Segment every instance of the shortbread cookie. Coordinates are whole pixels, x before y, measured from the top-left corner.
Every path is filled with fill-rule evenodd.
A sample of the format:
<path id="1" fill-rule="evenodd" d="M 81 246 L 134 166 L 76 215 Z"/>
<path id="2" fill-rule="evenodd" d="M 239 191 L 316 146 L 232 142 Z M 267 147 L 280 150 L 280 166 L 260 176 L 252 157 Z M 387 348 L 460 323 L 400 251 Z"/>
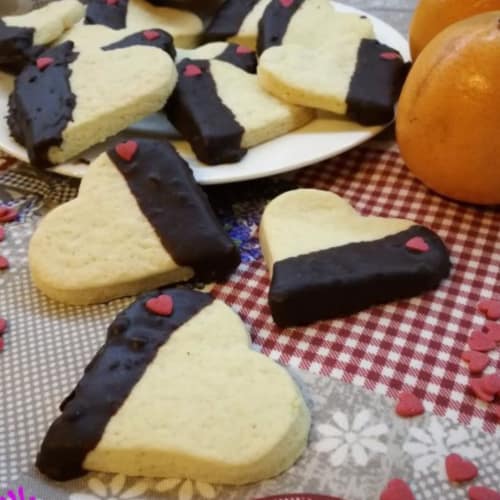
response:
<path id="1" fill-rule="evenodd" d="M 313 118 L 314 113 L 309 109 L 286 104 L 263 91 L 257 82 L 257 77 L 246 72 L 231 64 L 216 60 L 195 60 L 185 59 L 178 64 L 179 80 L 175 90 L 166 107 L 168 118 L 190 144 L 198 159 L 208 164 L 216 164 L 239 161 L 246 153 L 247 148 L 280 136 L 305 124 Z"/>
<path id="2" fill-rule="evenodd" d="M 32 237 L 29 250 L 29 263 L 33 281 L 40 290 L 53 299 L 70 304 L 88 304 L 108 301 L 116 297 L 132 295 L 166 284 L 188 280 L 194 277 L 203 282 L 220 281 L 225 279 L 239 264 L 239 252 L 222 228 L 210 207 L 205 194 L 195 182 L 191 171 L 186 163 L 167 142 L 139 139 L 121 144 L 101 155 L 90 165 L 82 181 L 77 198 L 54 209 L 42 221 Z"/>
<path id="3" fill-rule="evenodd" d="M 156 6 L 144 0 L 119 0 L 111 2 L 107 0 L 90 0 L 87 7 L 85 19 L 85 24 L 95 24 L 104 25 L 114 29 L 120 29 L 127 28 L 134 31 L 140 31 L 155 28 L 164 30 L 172 35 L 177 47 L 191 48 L 196 46 L 203 29 L 202 19 L 191 12 L 170 7 Z"/>
<path id="4" fill-rule="evenodd" d="M 53 42 L 65 31 L 82 18 L 84 14 L 84 6 L 77 0 L 59 0 L 51 3 L 41 8 L 22 15 L 0 17 L 0 70 L 17 73 L 29 62 L 35 59 L 39 53 L 45 50 L 45 46 Z"/>
<path id="5" fill-rule="evenodd" d="M 80 52 L 84 50 L 95 48 L 99 48 L 103 50 L 110 50 L 140 45 L 158 48 L 169 54 L 173 60 L 176 56 L 176 50 L 174 44 L 173 37 L 165 31 L 157 28 L 133 32 L 131 29 L 115 30 L 102 25 L 92 25 L 78 24 L 66 33 L 60 40 L 60 42 L 69 41 L 73 42 L 75 51 Z"/>
<path id="6" fill-rule="evenodd" d="M 251 350 L 250 339 L 240 318 L 225 304 L 199 292 L 179 289 L 167 289 L 144 295 L 118 316 L 109 328 L 106 342 L 88 366 L 80 382 L 60 406 L 61 414 L 50 427 L 37 458 L 37 468 L 52 479 L 69 480 L 91 471 L 124 474 L 128 476 L 188 478 L 213 484 L 245 484 L 276 476 L 291 466 L 305 449 L 310 425 L 310 415 L 299 389 L 285 369 L 262 354 Z"/>
<path id="7" fill-rule="evenodd" d="M 271 0 L 226 0 L 219 8 L 214 15 L 204 34 L 204 40 L 208 42 L 226 40 L 252 48 L 256 48 L 259 21 Z"/>
<path id="8" fill-rule="evenodd" d="M 260 228 L 260 240 L 265 260 L 272 277 L 269 293 L 269 302 L 274 321 L 280 326 L 303 325 L 319 320 L 352 314 L 373 305 L 414 296 L 437 287 L 450 271 L 449 254 L 441 239 L 432 231 L 409 220 L 361 216 L 344 200 L 331 192 L 312 189 L 298 189 L 279 196 L 269 203 L 264 212 Z"/>
<path id="9" fill-rule="evenodd" d="M 74 52 L 72 42 L 66 42 L 43 53 L 34 64 L 26 66 L 17 78 L 13 92 L 10 97 L 8 123 L 13 137 L 26 147 L 31 163 L 41 167 L 61 163 L 77 155 L 90 147 L 114 135 L 131 124 L 162 108 L 175 85 L 177 74 L 173 60 L 155 47 L 137 46 L 109 51 L 91 49 Z"/>
<path id="10" fill-rule="evenodd" d="M 213 42 L 201 46 L 195 49 L 187 50 L 180 50 L 178 54 L 177 60 L 180 61 L 184 59 L 215 59 L 230 63 L 250 73 L 256 73 L 257 65 L 257 59 L 255 51 L 245 46 L 231 43 L 221 42 Z"/>
<path id="11" fill-rule="evenodd" d="M 395 104 L 399 96 L 408 68 L 399 53 L 390 47 L 371 39 L 359 39 L 348 43 L 323 45 L 320 47 L 312 48 L 291 44 L 268 48 L 260 57 L 258 72 L 259 82 L 265 90 L 289 103 L 330 111 L 347 116 L 353 120 L 365 125 L 384 124 L 393 119 Z"/>
<path id="12" fill-rule="evenodd" d="M 352 13 L 343 13 L 335 11 L 330 0 L 271 0 L 268 4 L 259 23 L 259 28 L 257 46 L 258 55 L 270 47 L 285 44 L 294 44 L 314 48 L 324 45 L 330 47 L 341 46 L 350 41 L 356 41 L 362 38 L 375 38 L 371 21 L 367 17 Z"/>

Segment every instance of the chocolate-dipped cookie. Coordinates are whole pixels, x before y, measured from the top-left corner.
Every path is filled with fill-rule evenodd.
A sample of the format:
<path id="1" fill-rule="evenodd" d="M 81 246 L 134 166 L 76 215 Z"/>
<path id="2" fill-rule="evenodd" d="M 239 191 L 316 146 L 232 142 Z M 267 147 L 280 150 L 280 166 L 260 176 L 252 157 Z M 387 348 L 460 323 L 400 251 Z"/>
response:
<path id="1" fill-rule="evenodd" d="M 399 299 L 412 297 L 436 288 L 451 272 L 449 254 L 442 240 L 431 230 L 409 220 L 361 216 L 344 200 L 331 192 L 312 189 L 298 189 L 279 196 L 269 203 L 264 212 L 260 228 L 260 241 L 271 278 L 269 302 L 274 321 L 281 326 L 304 325 L 319 320 L 352 314 L 374 305 Z"/>

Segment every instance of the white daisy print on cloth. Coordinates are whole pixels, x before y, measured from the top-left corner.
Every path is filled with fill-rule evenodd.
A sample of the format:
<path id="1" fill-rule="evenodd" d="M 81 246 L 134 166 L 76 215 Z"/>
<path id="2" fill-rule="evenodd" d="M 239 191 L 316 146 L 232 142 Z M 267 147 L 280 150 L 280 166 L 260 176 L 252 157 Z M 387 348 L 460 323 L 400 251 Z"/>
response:
<path id="1" fill-rule="evenodd" d="M 216 490 L 212 485 L 204 482 L 171 478 L 163 480 L 157 483 L 154 488 L 159 493 L 169 492 L 178 488 L 177 495 L 178 500 L 191 500 L 195 498 L 208 499 L 212 499 L 216 498 Z"/>
<path id="2" fill-rule="evenodd" d="M 482 454 L 481 450 L 473 444 L 474 442 L 466 428 L 462 427 L 450 429 L 444 429 L 438 418 L 432 417 L 429 422 L 429 425 L 424 429 L 416 427 L 410 427 L 407 440 L 403 446 L 403 450 L 414 458 L 413 465 L 415 471 L 421 473 L 425 472 L 432 467 L 438 467 L 443 472 L 443 465 L 446 456 L 452 453 L 456 453 L 466 458 L 470 459 L 479 458 Z"/>
<path id="3" fill-rule="evenodd" d="M 381 439 L 388 433 L 389 429 L 387 425 L 383 423 L 373 424 L 372 413 L 368 410 L 363 410 L 352 419 L 342 412 L 337 412 L 332 415 L 333 424 L 323 424 L 318 426 L 319 433 L 323 436 L 314 446 L 315 450 L 319 452 L 329 453 L 329 462 L 336 467 L 348 460 L 350 454 L 354 463 L 359 466 L 366 466 L 371 457 L 376 454 L 386 454 L 388 450 L 386 445 Z"/>
<path id="4" fill-rule="evenodd" d="M 148 482 L 144 480 L 138 480 L 129 487 L 125 487 L 126 481 L 126 476 L 119 474 L 113 477 L 108 484 L 97 477 L 91 477 L 88 481 L 87 486 L 91 493 L 76 493 L 70 495 L 70 500 L 116 500 L 139 499 L 149 488 Z"/>

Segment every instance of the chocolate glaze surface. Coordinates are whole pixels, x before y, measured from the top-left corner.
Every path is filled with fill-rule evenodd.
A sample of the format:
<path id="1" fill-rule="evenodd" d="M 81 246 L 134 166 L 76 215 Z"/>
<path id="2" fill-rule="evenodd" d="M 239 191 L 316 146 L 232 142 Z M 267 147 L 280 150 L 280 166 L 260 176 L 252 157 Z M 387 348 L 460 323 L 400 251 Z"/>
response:
<path id="1" fill-rule="evenodd" d="M 257 70 L 257 59 L 255 51 L 250 52 L 238 53 L 239 45 L 235 44 L 229 44 L 223 52 L 216 57 L 216 59 L 235 65 L 247 72 L 255 74 Z"/>
<path id="2" fill-rule="evenodd" d="M 116 29 L 121 29 L 126 27 L 126 21 L 128 6 L 128 0 L 120 0 L 115 4 L 107 4 L 106 0 L 88 0 L 84 24 L 95 24 L 108 26 L 109 28 Z"/>
<path id="3" fill-rule="evenodd" d="M 388 123 L 394 116 L 394 107 L 409 69 L 409 64 L 405 63 L 402 58 L 384 59 L 379 56 L 384 53 L 397 53 L 394 49 L 375 40 L 363 39 L 359 46 L 355 70 L 351 79 L 346 99 L 347 107 L 347 116 L 353 120 L 364 125 L 372 125 Z"/>
<path id="4" fill-rule="evenodd" d="M 34 29 L 21 27 L 7 26 L 4 21 L 0 18 L 0 70 L 14 74 L 18 74 L 24 66 L 35 59 L 45 48 L 41 46 L 33 46 Z"/>
<path id="5" fill-rule="evenodd" d="M 437 287 L 442 279 L 446 278 L 449 274 L 451 266 L 448 251 L 439 237 L 432 231 L 422 226 L 412 226 L 407 230 L 375 241 L 353 243 L 279 261 L 274 264 L 272 281 L 270 286 L 269 301 L 274 321 L 281 326 L 304 325 L 322 319 L 328 319 L 352 314 L 374 305 L 390 301 L 414 296 Z M 428 252 L 420 253 L 407 249 L 405 243 L 413 237 L 422 237 L 430 247 Z"/>
<path id="6" fill-rule="evenodd" d="M 259 55 L 265 50 L 270 47 L 280 45 L 286 33 L 289 23 L 294 15 L 304 2 L 304 0 L 294 0 L 290 6 L 286 7 L 281 4 L 280 0 L 273 0 L 266 8 L 262 17 L 259 22 L 259 26 L 257 44 L 257 52 Z"/>
<path id="7" fill-rule="evenodd" d="M 45 167 L 52 165 L 47 155 L 49 150 L 52 146 L 59 146 L 62 142 L 62 133 L 71 119 L 76 102 L 76 96 L 71 92 L 70 81 L 71 70 L 69 66 L 79 55 L 73 51 L 73 42 L 66 42 L 42 53 L 42 57 L 52 57 L 56 62 L 40 71 L 34 63 L 29 65 L 16 77 L 14 89 L 9 98 L 9 106 L 8 123 L 11 133 L 15 140 L 26 147 L 30 161 L 34 166 Z"/>
<path id="8" fill-rule="evenodd" d="M 241 141 L 244 131 L 243 127 L 239 124 L 231 110 L 225 106 L 218 95 L 215 82 L 210 71 L 210 62 L 206 60 L 196 60 L 184 59 L 177 65 L 179 77 L 176 87 L 165 108 L 168 118 L 190 144 L 198 159 L 208 164 L 216 164 L 237 162 L 246 154 L 247 150 L 241 147 Z M 186 76 L 184 72 L 187 65 L 196 65 L 203 73 L 197 76 Z"/>
<path id="9" fill-rule="evenodd" d="M 148 31 L 156 31 L 160 36 L 154 40 L 150 40 L 145 37 L 143 31 L 130 35 L 114 43 L 101 47 L 105 51 L 141 45 L 159 48 L 171 56 L 174 60 L 176 56 L 176 52 L 173 39 L 171 35 L 165 31 L 160 29 L 152 29 Z"/>
<path id="10" fill-rule="evenodd" d="M 124 177 L 141 210 L 156 232 L 164 247 L 178 265 L 193 267 L 198 279 L 207 282 L 224 280 L 238 265 L 240 261 L 239 251 L 231 239 L 227 236 L 212 210 L 205 194 L 195 181 L 191 170 L 187 164 L 169 143 L 144 139 L 137 139 L 138 148 L 131 162 L 124 161 L 113 149 L 107 153 Z"/>
<path id="11" fill-rule="evenodd" d="M 120 408 L 155 357 L 160 347 L 166 343 L 174 331 L 214 301 L 209 295 L 185 289 L 166 289 L 162 292 L 169 294 L 173 299 L 174 306 L 172 315 L 167 317 L 154 314 L 145 307 L 147 300 L 159 295 L 158 291 L 142 295 L 129 307 L 120 313 L 109 327 L 106 341 L 86 368 L 83 376 L 76 387 L 60 406 L 61 414 L 51 425 L 45 437 L 36 461 L 37 468 L 49 478 L 60 481 L 70 480 L 86 474 L 83 465 L 87 454 L 97 446 L 109 421 Z"/>
<path id="12" fill-rule="evenodd" d="M 203 37 L 205 42 L 224 40 L 237 34 L 245 18 L 248 14 L 258 2 L 260 0 L 226 0 L 215 13 L 210 23 L 206 29 Z"/>

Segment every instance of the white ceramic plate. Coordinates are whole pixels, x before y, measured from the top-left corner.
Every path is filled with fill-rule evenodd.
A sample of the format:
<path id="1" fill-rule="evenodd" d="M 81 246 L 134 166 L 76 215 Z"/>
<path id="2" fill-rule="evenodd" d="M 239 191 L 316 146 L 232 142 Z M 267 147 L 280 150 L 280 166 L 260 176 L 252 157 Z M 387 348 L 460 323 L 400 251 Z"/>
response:
<path id="1" fill-rule="evenodd" d="M 189 163 L 193 170 L 195 177 L 200 184 L 221 184 L 260 178 L 297 169 L 339 154 L 369 139 L 382 130 L 384 126 L 365 127 L 331 114 L 325 113 L 301 129 L 250 149 L 247 154 L 239 163 L 214 166 L 206 166 L 196 160 L 188 144 L 181 140 L 163 115 L 155 114 L 132 126 L 122 133 L 82 154 L 82 159 L 52 168 L 62 175 L 81 177 L 86 170 L 88 161 L 115 143 L 133 136 L 161 137 L 168 138 Z M 25 162 L 28 161 L 26 150 L 11 138 L 6 121 L 8 96 L 12 87 L 12 78 L 0 72 L 0 149 Z M 364 12 L 337 2 L 336 6 L 339 11 L 354 12 L 367 16 L 372 20 L 377 37 L 382 42 L 397 49 L 405 59 L 409 59 L 408 44 L 404 37 L 393 28 L 379 19 Z"/>

